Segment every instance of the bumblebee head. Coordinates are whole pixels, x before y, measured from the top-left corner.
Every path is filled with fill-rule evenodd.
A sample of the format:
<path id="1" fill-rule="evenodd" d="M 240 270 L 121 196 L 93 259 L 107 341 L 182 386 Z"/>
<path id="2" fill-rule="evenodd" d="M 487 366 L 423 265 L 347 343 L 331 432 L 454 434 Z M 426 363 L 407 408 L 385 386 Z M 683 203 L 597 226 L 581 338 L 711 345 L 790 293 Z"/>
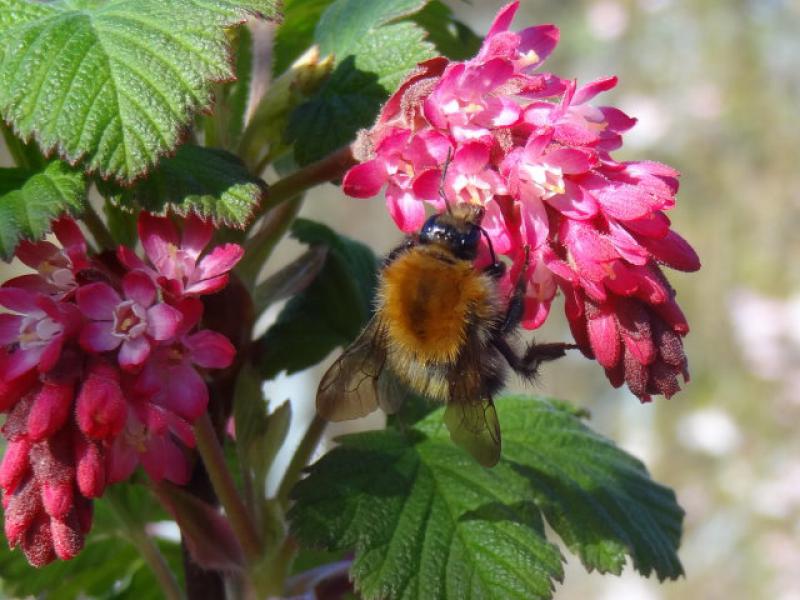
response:
<path id="1" fill-rule="evenodd" d="M 482 207 L 471 205 L 464 204 L 453 207 L 452 212 L 448 212 L 431 216 L 424 224 L 419 235 L 420 244 L 433 244 L 445 248 L 454 254 L 457 258 L 470 261 L 476 258 L 482 233 L 480 225 L 484 212 Z"/>

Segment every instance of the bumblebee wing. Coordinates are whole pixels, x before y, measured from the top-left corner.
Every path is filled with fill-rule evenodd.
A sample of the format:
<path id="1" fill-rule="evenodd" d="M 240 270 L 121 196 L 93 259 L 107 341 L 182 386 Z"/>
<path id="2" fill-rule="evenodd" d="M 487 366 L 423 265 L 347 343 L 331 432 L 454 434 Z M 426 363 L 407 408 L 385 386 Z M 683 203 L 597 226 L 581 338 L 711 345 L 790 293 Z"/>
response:
<path id="1" fill-rule="evenodd" d="M 324 375 L 319 386 L 316 399 L 317 412 L 325 419 L 331 421 L 342 421 L 362 417 L 376 410 L 381 402 L 382 387 L 379 383 L 386 364 L 386 327 L 376 316 L 367 325 L 359 336 L 332 365 Z"/>
<path id="2" fill-rule="evenodd" d="M 481 343 L 473 333 L 468 339 L 456 364 L 448 376 L 449 396 L 443 419 L 449 431 L 452 441 L 466 450 L 482 465 L 488 467 L 494 466 L 499 461 L 501 446 L 501 439 L 499 421 L 492 399 L 484 384 L 481 368 Z"/>

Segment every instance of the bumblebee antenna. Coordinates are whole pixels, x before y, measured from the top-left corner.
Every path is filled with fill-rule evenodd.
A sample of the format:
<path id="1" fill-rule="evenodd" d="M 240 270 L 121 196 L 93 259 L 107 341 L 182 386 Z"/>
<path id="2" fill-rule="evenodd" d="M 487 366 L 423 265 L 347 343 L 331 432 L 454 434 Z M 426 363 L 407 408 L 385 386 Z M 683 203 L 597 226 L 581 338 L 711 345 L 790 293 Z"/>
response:
<path id="1" fill-rule="evenodd" d="M 448 168 L 452 159 L 452 151 L 451 147 L 448 151 L 442 171 L 442 175 L 440 181 L 439 189 L 439 193 L 445 204 L 447 212 L 452 215 L 452 209 L 447 197 L 445 193 L 445 179 Z"/>
<path id="2" fill-rule="evenodd" d="M 497 264 L 497 260 L 495 252 L 493 246 L 493 244 L 487 232 L 482 226 L 478 226 L 480 230 L 485 237 L 486 238 L 489 249 L 492 262 L 493 265 Z"/>

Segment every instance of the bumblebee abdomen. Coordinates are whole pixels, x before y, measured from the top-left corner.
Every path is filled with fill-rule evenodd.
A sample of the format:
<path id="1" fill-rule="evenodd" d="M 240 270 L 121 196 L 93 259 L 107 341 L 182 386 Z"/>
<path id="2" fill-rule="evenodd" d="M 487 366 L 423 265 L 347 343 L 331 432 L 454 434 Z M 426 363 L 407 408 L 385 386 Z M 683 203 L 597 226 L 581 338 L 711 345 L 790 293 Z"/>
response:
<path id="1" fill-rule="evenodd" d="M 497 318 L 496 301 L 491 283 L 486 276 L 475 270 L 471 262 L 457 259 L 439 250 L 422 247 L 408 251 L 386 267 L 383 273 L 380 295 L 382 311 L 387 324 L 390 344 L 396 352 L 406 355 L 409 360 L 437 364 L 447 364 L 455 361 L 464 342 L 469 326 Z"/>

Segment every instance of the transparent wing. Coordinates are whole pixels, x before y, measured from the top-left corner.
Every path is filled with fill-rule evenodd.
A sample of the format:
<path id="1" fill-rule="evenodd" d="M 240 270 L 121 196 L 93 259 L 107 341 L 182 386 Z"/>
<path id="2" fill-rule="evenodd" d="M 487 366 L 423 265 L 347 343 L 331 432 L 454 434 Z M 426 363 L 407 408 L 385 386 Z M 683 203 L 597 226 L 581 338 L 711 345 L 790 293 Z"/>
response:
<path id="1" fill-rule="evenodd" d="M 482 347 L 476 335 L 470 335 L 457 362 L 448 375 L 449 397 L 443 419 L 449 431 L 452 441 L 466 450 L 482 465 L 488 467 L 494 466 L 499 460 L 501 448 L 501 437 L 498 417 L 491 397 L 484 384 L 481 366 Z"/>
<path id="2" fill-rule="evenodd" d="M 400 405 L 399 401 L 392 396 L 392 379 L 386 366 L 386 329 L 384 324 L 375 316 L 368 324 L 356 340 L 349 346 L 324 375 L 319 386 L 316 399 L 317 411 L 325 419 L 331 421 L 342 421 L 362 417 L 374 411 L 380 406 L 388 412 Z"/>

